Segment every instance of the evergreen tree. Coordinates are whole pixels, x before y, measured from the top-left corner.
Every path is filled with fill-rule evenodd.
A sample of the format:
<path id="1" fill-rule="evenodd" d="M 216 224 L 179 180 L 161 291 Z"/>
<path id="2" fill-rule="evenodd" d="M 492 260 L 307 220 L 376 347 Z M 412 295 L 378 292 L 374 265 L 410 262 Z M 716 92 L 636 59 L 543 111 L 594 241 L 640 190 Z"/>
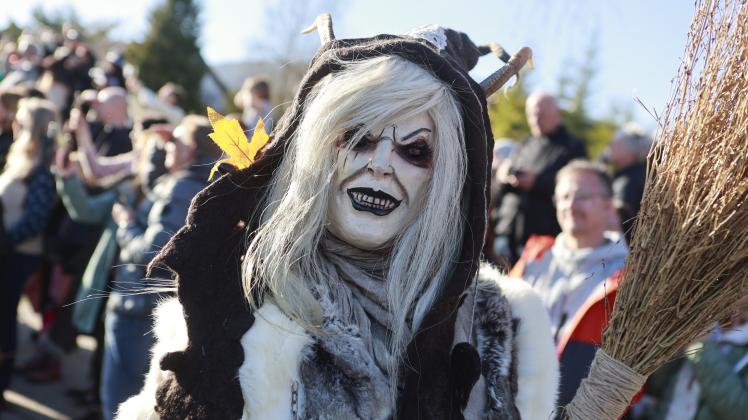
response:
<path id="1" fill-rule="evenodd" d="M 593 118 L 589 113 L 588 102 L 593 89 L 592 85 L 597 72 L 597 59 L 598 53 L 594 39 L 598 38 L 593 36 L 593 40 L 585 52 L 582 64 L 576 66 L 570 65 L 565 67 L 575 76 L 570 76 L 568 72 L 559 78 L 559 91 L 558 96 L 560 105 L 564 111 L 564 124 L 572 134 L 584 141 L 586 145 L 588 158 L 597 158 L 612 138 L 620 123 L 615 110 L 610 118 Z"/>
<path id="2" fill-rule="evenodd" d="M 16 24 L 14 20 L 10 19 L 7 25 L 4 29 L 0 30 L 2 36 L 2 40 L 16 42 L 23 30 L 23 29 Z"/>
<path id="3" fill-rule="evenodd" d="M 584 62 L 579 65 L 570 64 L 565 67 L 569 70 L 559 78 L 559 88 L 556 95 L 563 110 L 563 123 L 571 133 L 585 142 L 588 156 L 593 159 L 597 158 L 611 140 L 616 130 L 622 125 L 632 120 L 633 116 L 630 108 L 613 105 L 610 114 L 605 117 L 594 118 L 590 115 L 588 102 L 593 90 L 593 82 L 598 70 L 596 62 L 598 52 L 594 42 L 584 54 Z M 516 85 L 491 97 L 489 101 L 489 113 L 494 139 L 509 138 L 519 142 L 530 135 L 525 112 L 525 102 L 532 88 L 524 70 L 522 76 Z"/>
<path id="4" fill-rule="evenodd" d="M 149 20 L 150 29 L 144 40 L 139 43 L 132 43 L 125 52 L 127 60 L 138 69 L 138 78 L 150 89 L 157 90 L 167 82 L 171 82 L 181 85 L 187 91 L 186 106 L 189 111 L 203 112 L 203 104 L 200 95 L 200 83 L 208 68 L 200 55 L 199 40 L 200 26 L 199 17 L 199 7 L 194 0 L 166 0 L 165 4 L 152 10 Z"/>
<path id="5" fill-rule="evenodd" d="M 524 71 L 516 84 L 508 89 L 494 94 L 490 99 L 488 106 L 488 110 L 491 123 L 492 132 L 495 139 L 508 138 L 517 141 L 522 140 L 530 134 L 525 113 L 525 104 L 528 94 L 527 82 Z"/>

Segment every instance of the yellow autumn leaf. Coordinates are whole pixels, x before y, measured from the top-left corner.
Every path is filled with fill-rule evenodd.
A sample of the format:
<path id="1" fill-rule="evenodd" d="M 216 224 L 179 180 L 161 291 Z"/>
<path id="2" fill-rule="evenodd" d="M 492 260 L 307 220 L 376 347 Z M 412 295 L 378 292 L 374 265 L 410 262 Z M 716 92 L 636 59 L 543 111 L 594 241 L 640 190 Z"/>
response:
<path id="1" fill-rule="evenodd" d="M 230 119 L 225 117 L 208 106 L 207 112 L 213 131 L 209 136 L 228 156 L 228 158 L 217 161 L 210 172 L 209 179 L 211 179 L 221 163 L 227 163 L 239 169 L 248 168 L 254 161 L 256 155 L 259 151 L 268 141 L 269 137 L 264 128 L 264 123 L 260 117 L 255 129 L 251 141 L 248 140 L 238 121 L 234 119 Z"/>

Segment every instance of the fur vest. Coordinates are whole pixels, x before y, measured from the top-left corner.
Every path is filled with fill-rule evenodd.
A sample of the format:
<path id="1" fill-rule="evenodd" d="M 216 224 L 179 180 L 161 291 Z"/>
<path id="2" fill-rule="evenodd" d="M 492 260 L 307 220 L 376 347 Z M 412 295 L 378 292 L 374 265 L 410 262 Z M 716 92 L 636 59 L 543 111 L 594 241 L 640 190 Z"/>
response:
<path id="1" fill-rule="evenodd" d="M 554 410 L 558 378 L 558 369 L 548 318 L 537 295 L 524 282 L 502 276 L 490 266 L 483 265 L 476 281 L 466 294 L 458 312 L 453 345 L 467 341 L 477 348 L 480 356 L 480 377 L 466 396 L 466 402 L 462 412 L 466 419 L 548 419 Z M 392 410 L 385 407 L 371 407 L 366 404 L 365 387 L 361 386 L 361 379 L 347 376 L 345 370 L 331 363 L 315 370 L 321 374 L 318 380 L 331 385 L 328 395 L 313 395 L 317 399 L 324 398 L 330 410 L 323 416 L 307 413 L 305 392 L 302 384 L 300 366 L 304 361 L 322 364 L 330 358 L 324 347 L 297 323 L 290 319 L 271 303 L 265 303 L 255 314 L 255 323 L 241 338 L 244 360 L 237 372 L 244 401 L 242 420 L 314 418 L 391 418 Z M 160 370 L 159 361 L 167 353 L 185 349 L 188 343 L 186 326 L 181 305 L 173 297 L 160 304 L 156 312 L 155 331 L 158 340 L 154 347 L 152 364 L 142 391 L 120 406 L 117 419 L 159 419 L 156 410 L 156 389 L 172 373 Z M 336 340 L 343 344 L 348 338 L 344 329 Z"/>

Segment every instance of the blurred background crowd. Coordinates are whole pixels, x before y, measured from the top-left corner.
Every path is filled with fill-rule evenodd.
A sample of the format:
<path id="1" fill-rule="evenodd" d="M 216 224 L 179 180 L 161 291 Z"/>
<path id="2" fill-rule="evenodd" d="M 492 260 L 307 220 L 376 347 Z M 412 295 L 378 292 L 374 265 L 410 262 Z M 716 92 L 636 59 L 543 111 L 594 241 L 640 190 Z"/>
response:
<path id="1" fill-rule="evenodd" d="M 152 344 L 151 313 L 159 296 L 167 291 L 169 274 L 156 268 L 146 275 L 147 263 L 182 225 L 192 197 L 208 184 L 208 171 L 222 153 L 207 136 L 211 129 L 203 109 L 208 104 L 231 115 L 250 133 L 261 117 L 270 131 L 303 73 L 303 65 L 272 68 L 265 77 L 246 71 L 242 84 L 231 90 L 202 58 L 197 43 L 197 5 L 191 0 L 170 0 L 152 11 L 153 29 L 143 42 L 127 48 L 112 47 L 79 24 L 46 18 L 39 9 L 37 22 L 26 29 L 9 24 L 0 38 L 0 364 L 0 417 L 22 416 L 13 383 L 42 384 L 64 381 L 66 355 L 75 350 L 80 335 L 94 338 L 93 351 L 77 369 L 86 371 L 87 386 L 64 390 L 70 405 L 56 414 L 80 418 L 111 419 L 118 405 L 141 388 Z M 585 375 L 604 330 L 633 236 L 646 176 L 646 160 L 654 135 L 632 121 L 631 113 L 607 119 L 593 118 L 580 105 L 590 84 L 581 76 L 573 89 L 553 93 L 530 89 L 524 78 L 510 91 L 490 104 L 495 137 L 489 230 L 486 237 L 485 258 L 534 286 L 548 310 L 563 372 L 559 404 L 568 403 Z M 627 416 L 631 418 L 707 419 L 748 417 L 748 303 L 741 306 L 730 325 L 715 330 L 651 378 Z M 33 308 L 39 321 L 23 354 L 18 351 L 18 307 L 21 299 Z M 27 395 L 43 403 L 46 395 Z"/>

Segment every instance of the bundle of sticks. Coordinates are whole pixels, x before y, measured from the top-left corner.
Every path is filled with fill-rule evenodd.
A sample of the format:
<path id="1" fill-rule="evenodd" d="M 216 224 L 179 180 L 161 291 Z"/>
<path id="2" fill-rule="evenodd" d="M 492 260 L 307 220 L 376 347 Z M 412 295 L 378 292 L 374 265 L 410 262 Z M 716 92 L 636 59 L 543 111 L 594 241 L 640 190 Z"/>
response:
<path id="1" fill-rule="evenodd" d="M 649 374 L 666 362 L 673 359 L 717 323 L 726 320 L 735 303 L 748 292 L 748 1 L 697 0 L 683 61 L 675 80 L 673 93 L 661 117 L 656 143 L 648 159 L 648 173 L 644 196 L 625 276 L 618 293 L 608 327 L 589 374 L 565 412 L 567 419 L 618 419 Z"/>

